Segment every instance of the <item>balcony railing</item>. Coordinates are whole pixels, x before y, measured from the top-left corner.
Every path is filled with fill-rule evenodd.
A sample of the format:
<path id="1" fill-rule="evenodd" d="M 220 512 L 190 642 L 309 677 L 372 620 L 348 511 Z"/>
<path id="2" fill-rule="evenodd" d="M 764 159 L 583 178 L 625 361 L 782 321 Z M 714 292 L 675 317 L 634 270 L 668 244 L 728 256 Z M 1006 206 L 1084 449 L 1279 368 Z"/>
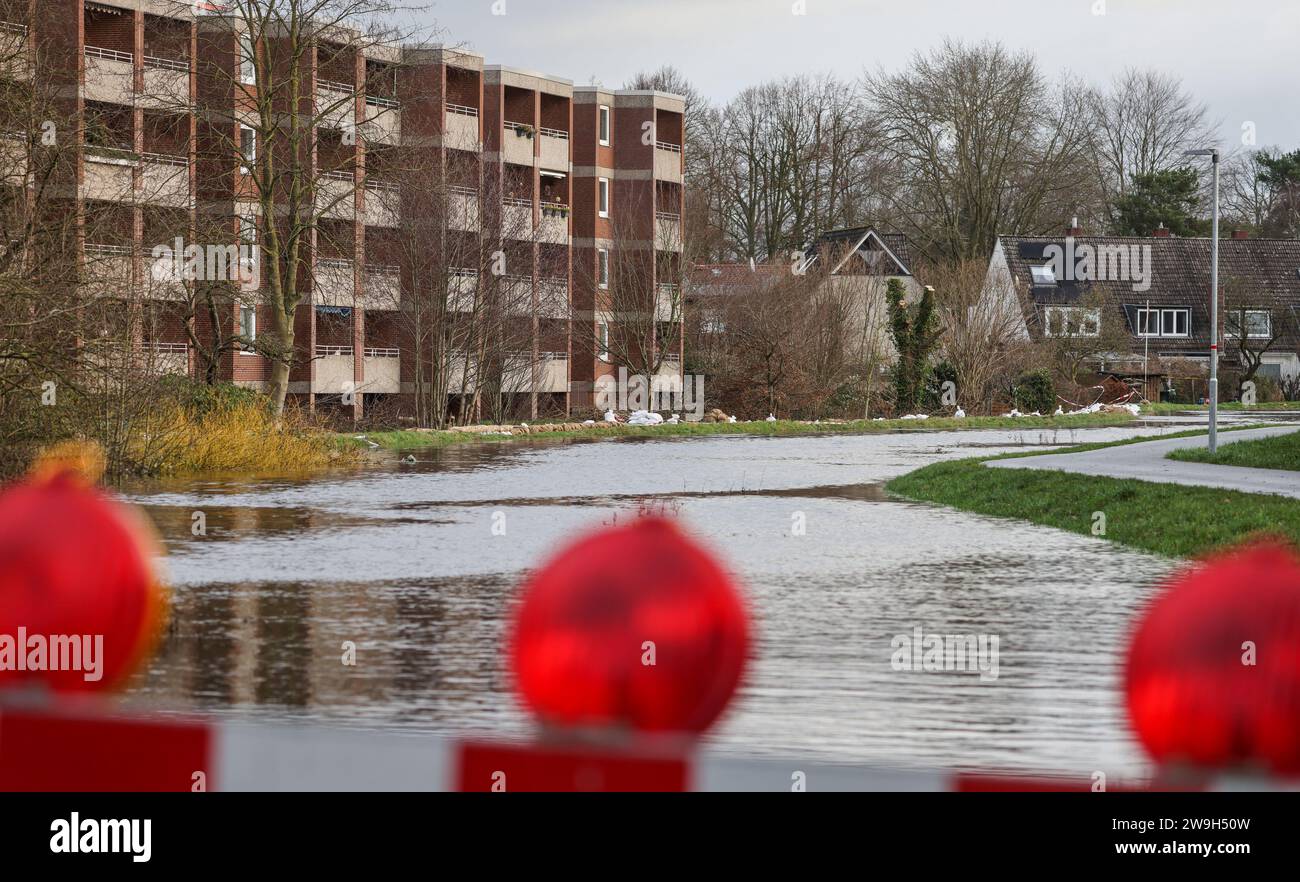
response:
<path id="1" fill-rule="evenodd" d="M 189 348 L 187 344 L 181 343 L 146 342 L 142 344 L 142 348 L 158 353 L 181 354 L 188 353 Z"/>
<path id="2" fill-rule="evenodd" d="M 367 264 L 366 269 L 367 274 L 379 275 L 398 276 L 401 272 L 400 266 L 387 264 Z"/>
<path id="3" fill-rule="evenodd" d="M 145 152 L 142 156 L 144 160 L 155 163 L 172 165 L 182 167 L 187 167 L 189 163 L 188 157 L 177 154 L 169 154 Z"/>
<path id="4" fill-rule="evenodd" d="M 396 348 L 380 347 L 368 347 L 364 349 L 364 356 L 368 358 L 400 358 L 400 349 Z"/>
<path id="5" fill-rule="evenodd" d="M 542 214 L 546 217 L 552 217 L 567 218 L 570 213 L 570 206 L 558 203 L 542 203 Z"/>
<path id="6" fill-rule="evenodd" d="M 345 356 L 350 357 L 354 355 L 354 348 L 351 346 L 316 345 L 315 350 L 316 357 Z"/>
<path id="7" fill-rule="evenodd" d="M 449 190 L 450 194 L 478 198 L 479 192 L 476 188 L 457 185 L 450 185 Z"/>
<path id="8" fill-rule="evenodd" d="M 326 180 L 340 181 L 350 183 L 355 182 L 355 174 L 351 172 L 329 170 L 321 172 L 320 177 Z"/>
<path id="9" fill-rule="evenodd" d="M 148 68 L 176 71 L 188 73 L 190 69 L 190 64 L 188 59 L 171 59 L 154 56 L 145 55 L 142 59 L 143 65 Z"/>
<path id="10" fill-rule="evenodd" d="M 318 268 L 327 269 L 344 270 L 351 271 L 353 267 L 353 260 L 345 258 L 319 258 L 317 261 Z"/>
<path id="11" fill-rule="evenodd" d="M 504 124 L 504 130 L 508 132 L 513 131 L 518 135 L 523 135 L 531 137 L 535 132 L 535 128 L 530 124 L 507 121 Z"/>
<path id="12" fill-rule="evenodd" d="M 657 211 L 655 215 L 657 220 L 668 222 L 679 223 L 681 220 L 681 215 L 668 212 L 661 212 Z"/>
<path id="13" fill-rule="evenodd" d="M 331 91 L 347 94 L 355 94 L 355 86 L 348 84 L 330 80 L 318 78 L 317 83 L 318 90 Z"/>
<path id="14" fill-rule="evenodd" d="M 28 27 L 24 24 L 5 21 L 0 21 L 0 32 L 4 32 L 16 34 L 25 38 L 28 33 Z"/>
<path id="15" fill-rule="evenodd" d="M 87 57 L 91 57 L 133 64 L 135 54 L 97 47 L 89 45 L 85 47 L 84 52 Z"/>
<path id="16" fill-rule="evenodd" d="M 679 145 L 661 141 L 656 141 L 656 148 L 675 153 L 681 153 L 683 148 Z"/>
<path id="17" fill-rule="evenodd" d="M 526 207 L 530 208 L 534 205 L 531 199 L 519 197 L 505 197 L 502 201 L 504 206 L 509 206 Z"/>
<path id="18" fill-rule="evenodd" d="M 391 109 L 400 109 L 400 102 L 396 99 L 384 96 L 367 94 L 364 99 L 366 104 Z"/>
<path id="19" fill-rule="evenodd" d="M 84 247 L 84 251 L 87 256 L 92 255 L 104 257 L 117 256 L 131 256 L 133 252 L 131 246 L 105 244 L 97 244 L 87 243 Z"/>
<path id="20" fill-rule="evenodd" d="M 561 130 L 545 127 L 541 127 L 539 130 L 542 135 L 559 139 L 568 140 L 569 136 L 569 133 Z"/>
<path id="21" fill-rule="evenodd" d="M 479 116 L 479 111 L 475 108 L 451 103 L 447 103 L 446 108 L 447 112 L 476 118 Z"/>

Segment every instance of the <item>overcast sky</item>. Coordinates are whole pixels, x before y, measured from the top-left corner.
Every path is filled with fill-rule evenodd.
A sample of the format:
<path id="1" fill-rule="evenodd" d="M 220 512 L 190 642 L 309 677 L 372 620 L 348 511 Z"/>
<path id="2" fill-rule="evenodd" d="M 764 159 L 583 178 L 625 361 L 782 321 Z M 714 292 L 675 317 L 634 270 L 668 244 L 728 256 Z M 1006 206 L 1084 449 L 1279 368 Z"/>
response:
<path id="1" fill-rule="evenodd" d="M 1238 147 L 1244 122 L 1255 123 L 1258 144 L 1300 148 L 1300 0 L 805 0 L 806 15 L 793 15 L 794 0 L 433 0 L 420 20 L 440 29 L 442 39 L 485 55 L 487 64 L 501 64 L 616 88 L 634 73 L 672 63 L 708 97 L 723 102 L 748 85 L 786 74 L 832 72 L 850 79 L 866 68 L 899 69 L 916 50 L 927 50 L 948 36 L 974 40 L 994 37 L 1015 48 L 1033 49 L 1048 73 L 1068 69 L 1093 82 L 1103 82 L 1128 65 L 1149 66 L 1176 73 L 1222 125 L 1224 147 Z M 1093 14 L 1103 4 L 1105 15 Z"/>

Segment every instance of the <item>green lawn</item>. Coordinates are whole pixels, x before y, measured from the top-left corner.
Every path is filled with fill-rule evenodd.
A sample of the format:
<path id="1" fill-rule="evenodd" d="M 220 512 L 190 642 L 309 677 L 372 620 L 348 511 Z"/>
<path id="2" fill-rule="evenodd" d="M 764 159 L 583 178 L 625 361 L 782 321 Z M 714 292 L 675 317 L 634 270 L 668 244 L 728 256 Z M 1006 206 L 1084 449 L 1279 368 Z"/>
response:
<path id="1" fill-rule="evenodd" d="M 1249 467 L 1300 471 L 1300 428 L 1288 435 L 1248 441 L 1222 444 L 1213 456 L 1205 448 L 1178 450 L 1169 454 L 1170 459 Z"/>
<path id="2" fill-rule="evenodd" d="M 1106 514 L 1106 540 L 1172 557 L 1193 557 L 1254 538 L 1266 536 L 1281 537 L 1300 547 L 1300 506 L 1291 498 L 1188 486 L 1096 477 L 1044 470 L 990 469 L 982 464 L 987 457 L 934 464 L 889 482 L 886 489 L 899 496 L 993 516 L 1022 520 L 1092 536 L 1095 511 Z M 1086 445 L 1087 450 L 1111 445 Z"/>
<path id="3" fill-rule="evenodd" d="M 684 423 L 651 427 L 616 426 L 600 423 L 579 431 L 538 432 L 530 434 L 488 435 L 448 431 L 385 431 L 364 433 L 365 438 L 388 450 L 403 450 L 444 446 L 460 443 L 492 443 L 557 440 L 580 438 L 646 438 L 724 435 L 792 436 L 834 434 L 870 434 L 894 431 L 935 431 L 971 429 L 1067 429 L 1123 426 L 1131 424 L 1135 418 L 1126 413 L 1052 417 L 970 417 L 965 419 L 933 418 L 923 421 L 902 420 L 858 421 L 843 423 L 809 423 L 796 421 L 717 423 Z M 366 442 L 355 437 L 360 433 L 344 433 L 337 436 L 340 443 L 352 446 L 367 447 Z"/>
<path id="4" fill-rule="evenodd" d="M 1248 407 L 1243 405 L 1239 401 L 1220 403 L 1220 410 L 1239 411 L 1259 411 L 1263 412 L 1300 410 L 1300 402 L 1284 402 L 1262 403 Z M 1195 411 L 1208 412 L 1208 405 L 1163 403 L 1151 403 L 1143 406 L 1144 413 L 1155 415 L 1166 415 L 1184 412 Z"/>

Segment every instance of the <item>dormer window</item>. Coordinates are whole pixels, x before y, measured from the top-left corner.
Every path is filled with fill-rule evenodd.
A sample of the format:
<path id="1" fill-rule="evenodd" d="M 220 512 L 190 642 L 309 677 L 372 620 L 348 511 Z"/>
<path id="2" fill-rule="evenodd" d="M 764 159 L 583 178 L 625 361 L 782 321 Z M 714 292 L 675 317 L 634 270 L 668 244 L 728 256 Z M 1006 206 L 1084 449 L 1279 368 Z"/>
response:
<path id="1" fill-rule="evenodd" d="M 1049 266 L 1031 266 L 1031 275 L 1034 286 L 1043 286 L 1048 287 L 1057 285 L 1053 267 Z"/>

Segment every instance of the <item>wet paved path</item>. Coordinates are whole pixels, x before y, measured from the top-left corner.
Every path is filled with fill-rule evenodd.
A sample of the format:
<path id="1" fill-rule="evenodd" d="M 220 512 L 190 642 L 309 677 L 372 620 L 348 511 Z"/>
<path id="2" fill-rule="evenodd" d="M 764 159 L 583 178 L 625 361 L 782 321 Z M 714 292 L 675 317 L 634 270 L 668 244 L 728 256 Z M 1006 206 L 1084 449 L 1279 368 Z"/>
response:
<path id="1" fill-rule="evenodd" d="M 1199 436 L 1160 440 L 1084 452 L 992 461 L 985 464 L 989 467 L 1061 471 L 1095 476 L 1209 487 L 1300 498 L 1300 472 L 1179 461 L 1165 458 L 1173 450 L 1206 446 L 1206 437 Z M 1290 434 L 1298 430 L 1293 426 L 1236 431 L 1220 435 L 1220 445 Z"/>

